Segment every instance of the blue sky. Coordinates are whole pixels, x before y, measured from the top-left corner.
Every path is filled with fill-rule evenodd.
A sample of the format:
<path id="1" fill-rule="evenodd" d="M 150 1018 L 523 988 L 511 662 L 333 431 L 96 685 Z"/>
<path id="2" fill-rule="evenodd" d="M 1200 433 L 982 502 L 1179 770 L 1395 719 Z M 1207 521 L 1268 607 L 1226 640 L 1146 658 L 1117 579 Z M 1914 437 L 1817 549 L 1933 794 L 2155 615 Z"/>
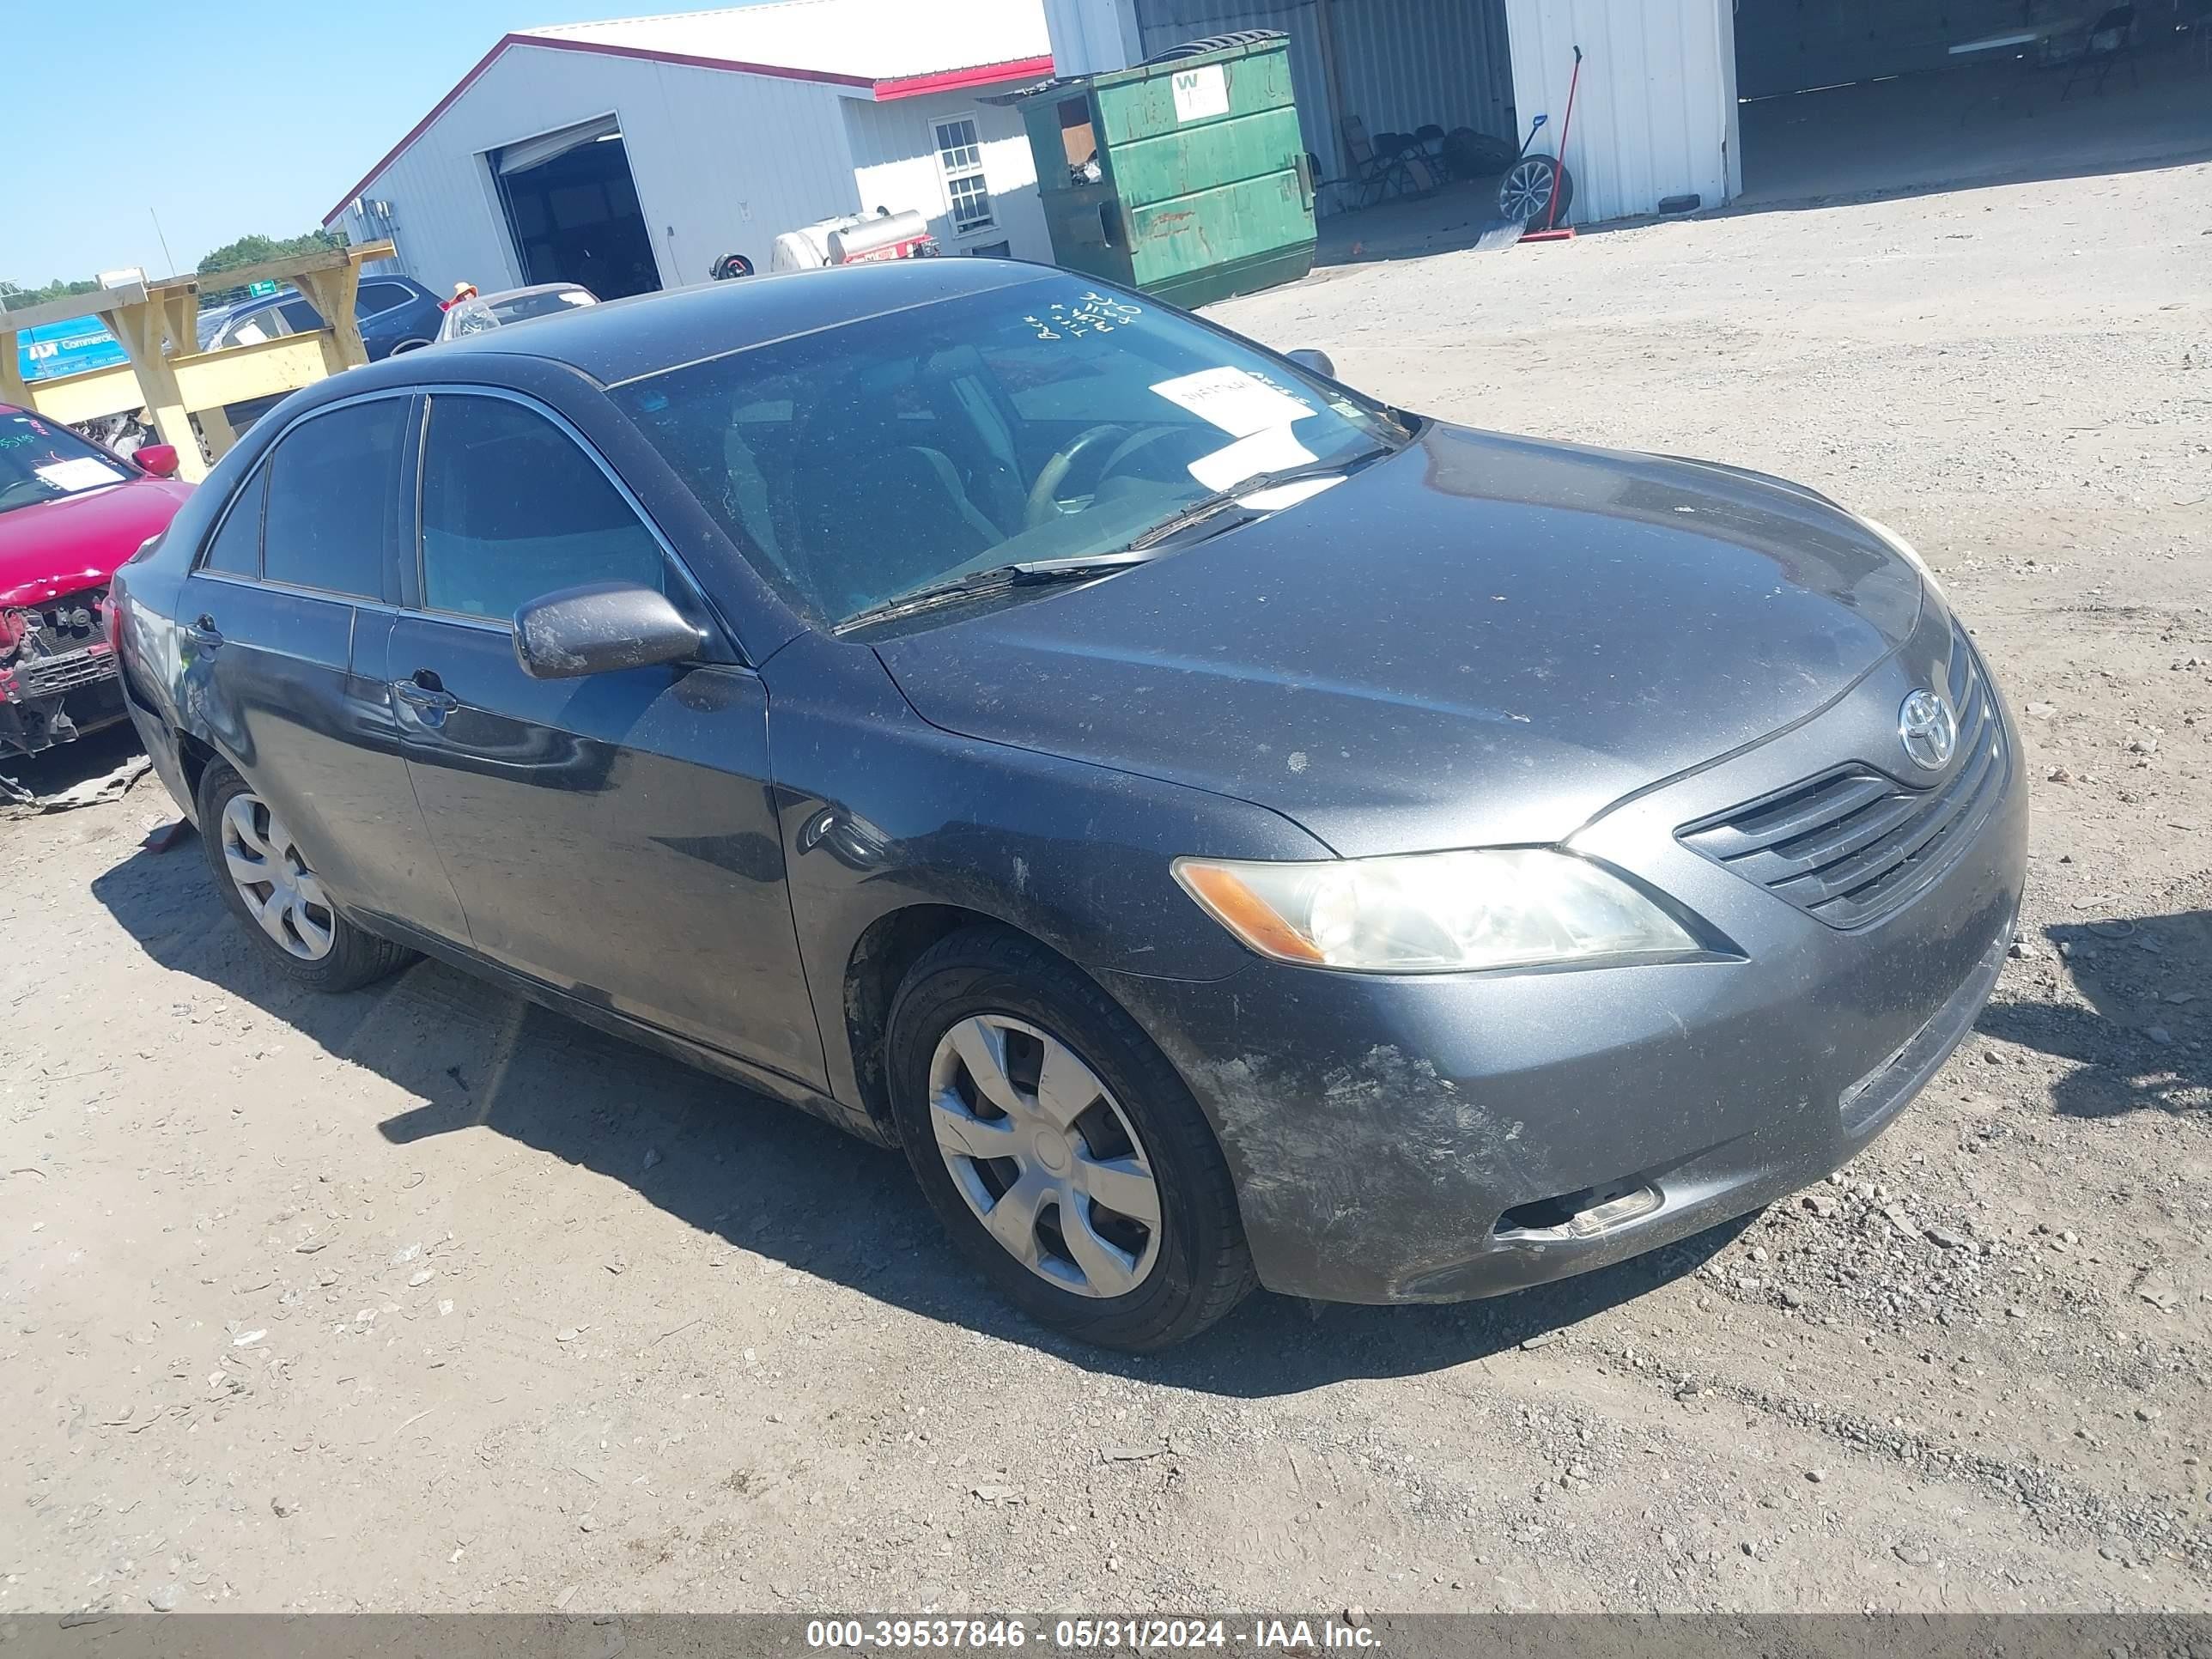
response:
<path id="1" fill-rule="evenodd" d="M 507 31 L 536 25 L 710 8 L 671 0 L 520 0 L 519 6 L 465 0 L 387 0 L 369 8 L 293 0 L 289 3 L 240 9 L 146 9 L 135 27 L 121 15 L 56 3 L 12 5 L 0 82 L 6 108 L 7 154 L 0 164 L 0 278 L 30 286 L 134 264 L 157 276 L 193 268 L 204 253 L 247 234 L 289 236 L 306 230 Z M 164 257 L 149 209 L 158 214 L 173 262 Z"/>

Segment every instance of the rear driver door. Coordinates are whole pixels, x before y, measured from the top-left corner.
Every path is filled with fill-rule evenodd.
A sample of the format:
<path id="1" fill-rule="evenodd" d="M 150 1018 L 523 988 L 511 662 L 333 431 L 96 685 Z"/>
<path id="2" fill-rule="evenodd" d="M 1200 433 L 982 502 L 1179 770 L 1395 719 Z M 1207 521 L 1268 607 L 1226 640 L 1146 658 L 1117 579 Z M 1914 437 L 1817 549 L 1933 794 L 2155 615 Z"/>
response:
<path id="1" fill-rule="evenodd" d="M 587 581 L 624 580 L 659 587 L 719 640 L 719 628 L 674 556 L 596 454 L 552 411 L 519 398 L 479 392 L 433 391 L 423 436 L 418 558 L 386 657 L 410 773 L 432 840 L 459 892 L 476 948 L 501 963 L 568 994 L 821 1087 L 826 1084 L 821 1042 L 800 967 L 768 763 L 766 688 L 734 659 L 648 666 L 554 681 L 526 675 L 514 655 L 512 617 L 525 602 Z"/>
<path id="2" fill-rule="evenodd" d="M 398 921 L 448 940 L 465 938 L 459 902 L 432 853 L 400 752 L 398 726 L 383 668 L 406 526 L 412 524 L 413 398 L 401 392 L 319 408 L 295 421 L 237 491 L 180 591 L 178 604 L 188 664 L 183 691 L 196 733 L 233 760 L 253 789 L 289 826 L 327 886 L 349 912 Z"/>

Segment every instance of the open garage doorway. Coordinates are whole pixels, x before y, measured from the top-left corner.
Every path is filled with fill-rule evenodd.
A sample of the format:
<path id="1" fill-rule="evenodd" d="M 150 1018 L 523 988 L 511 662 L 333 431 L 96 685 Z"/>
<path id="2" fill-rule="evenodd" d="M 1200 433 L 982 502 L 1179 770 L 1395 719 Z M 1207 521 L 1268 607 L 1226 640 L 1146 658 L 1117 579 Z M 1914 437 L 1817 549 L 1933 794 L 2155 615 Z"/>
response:
<path id="1" fill-rule="evenodd" d="M 2142 0 L 2118 6 L 2098 0 L 1732 0 L 1743 196 L 1747 206 L 2112 170 L 2177 160 L 2212 148 L 2212 63 L 2206 37 L 2212 18 L 2203 0 Z"/>
<path id="2" fill-rule="evenodd" d="M 489 155 L 526 283 L 578 283 L 605 301 L 657 290 L 662 286 L 650 231 L 643 217 L 623 137 L 612 115 L 504 147 Z"/>

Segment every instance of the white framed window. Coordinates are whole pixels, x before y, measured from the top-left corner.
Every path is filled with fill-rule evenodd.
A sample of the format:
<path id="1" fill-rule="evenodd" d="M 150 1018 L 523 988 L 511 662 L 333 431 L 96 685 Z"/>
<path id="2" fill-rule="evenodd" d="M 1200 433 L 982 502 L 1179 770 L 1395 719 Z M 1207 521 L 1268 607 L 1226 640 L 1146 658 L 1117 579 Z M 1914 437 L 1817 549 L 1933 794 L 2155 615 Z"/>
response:
<path id="1" fill-rule="evenodd" d="M 937 122 L 933 131 L 951 224 L 956 234 L 965 235 L 989 228 L 996 223 L 985 175 L 976 118 L 971 115 L 962 115 Z"/>

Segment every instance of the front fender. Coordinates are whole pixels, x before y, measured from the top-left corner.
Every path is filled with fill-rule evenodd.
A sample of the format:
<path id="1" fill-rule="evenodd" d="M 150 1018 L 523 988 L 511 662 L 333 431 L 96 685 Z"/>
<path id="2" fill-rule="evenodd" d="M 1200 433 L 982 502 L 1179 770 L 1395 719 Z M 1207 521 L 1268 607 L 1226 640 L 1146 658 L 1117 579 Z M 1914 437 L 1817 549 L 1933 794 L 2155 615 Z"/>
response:
<path id="1" fill-rule="evenodd" d="M 1201 981 L 1224 980 L 1249 965 L 1252 956 L 1188 898 L 1170 872 L 1178 854 L 1291 860 L 1327 858 L 1328 850 L 1302 829 L 1270 810 L 1183 786 L 949 733 L 926 723 L 908 704 L 872 652 L 810 634 L 778 653 L 769 664 L 769 739 L 794 921 L 835 1094 L 855 1104 L 863 1101 L 845 1024 L 845 981 L 863 935 L 884 917 L 913 906 L 952 906 L 1034 936 L 1090 974 Z"/>

